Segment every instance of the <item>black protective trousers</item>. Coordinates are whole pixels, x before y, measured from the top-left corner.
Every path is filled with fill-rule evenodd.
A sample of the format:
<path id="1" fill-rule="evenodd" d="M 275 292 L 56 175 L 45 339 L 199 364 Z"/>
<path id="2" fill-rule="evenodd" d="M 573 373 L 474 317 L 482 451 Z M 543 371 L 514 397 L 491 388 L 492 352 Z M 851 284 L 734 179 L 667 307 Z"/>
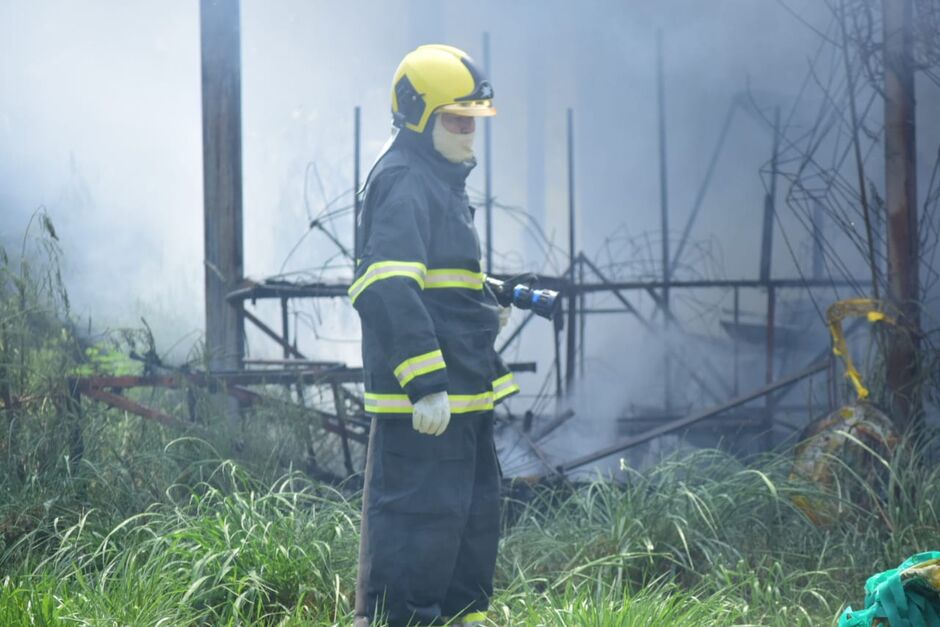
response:
<path id="1" fill-rule="evenodd" d="M 410 418 L 373 418 L 366 467 L 356 604 L 356 614 L 378 621 L 383 618 L 392 626 L 444 624 L 449 617 L 486 610 L 491 596 L 500 525 L 500 472 L 493 439 L 493 412 L 454 415 L 442 436 L 423 435 L 412 429 Z"/>

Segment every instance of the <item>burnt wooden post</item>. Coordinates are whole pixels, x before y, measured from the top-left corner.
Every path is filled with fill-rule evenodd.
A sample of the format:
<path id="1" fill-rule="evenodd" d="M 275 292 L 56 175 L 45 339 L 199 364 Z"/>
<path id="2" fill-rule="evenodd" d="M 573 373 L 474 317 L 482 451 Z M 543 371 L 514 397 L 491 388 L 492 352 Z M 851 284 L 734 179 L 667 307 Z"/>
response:
<path id="1" fill-rule="evenodd" d="M 913 42 L 913 0 L 883 0 L 884 51 L 885 201 L 887 212 L 888 300 L 899 315 L 899 328 L 890 334 L 887 358 L 887 386 L 891 394 L 891 408 L 894 419 L 903 430 L 923 422 L 917 392 L 917 339 L 919 332 L 919 245 L 916 185 L 915 118 Z"/>
<path id="2" fill-rule="evenodd" d="M 205 305 L 206 309 L 206 351 L 210 370 L 234 370 L 241 368 L 244 352 L 244 321 L 241 301 L 229 302 L 225 297 L 243 277 L 242 188 L 240 48 L 239 0 L 200 0 L 202 119 L 203 143 Z"/>

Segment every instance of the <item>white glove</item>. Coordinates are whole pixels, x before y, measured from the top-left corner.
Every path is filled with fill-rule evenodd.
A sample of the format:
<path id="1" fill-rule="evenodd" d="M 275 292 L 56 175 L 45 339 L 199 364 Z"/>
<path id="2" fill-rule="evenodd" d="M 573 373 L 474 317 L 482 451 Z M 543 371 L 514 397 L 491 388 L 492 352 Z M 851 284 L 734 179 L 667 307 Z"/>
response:
<path id="1" fill-rule="evenodd" d="M 499 330 L 502 331 L 509 322 L 512 311 L 512 307 L 501 307 L 499 311 Z"/>
<path id="2" fill-rule="evenodd" d="M 413 428 L 420 433 L 432 435 L 441 435 L 446 429 L 449 423 L 451 412 L 447 392 L 437 392 L 423 397 L 414 403 L 412 420 Z"/>

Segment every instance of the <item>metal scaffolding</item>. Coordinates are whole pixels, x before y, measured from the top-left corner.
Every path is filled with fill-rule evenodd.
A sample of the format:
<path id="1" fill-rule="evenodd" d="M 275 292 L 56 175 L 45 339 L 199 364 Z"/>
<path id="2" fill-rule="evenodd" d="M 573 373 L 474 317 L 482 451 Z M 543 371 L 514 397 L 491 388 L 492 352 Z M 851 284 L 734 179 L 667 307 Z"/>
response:
<path id="1" fill-rule="evenodd" d="M 537 443 L 571 418 L 573 412 L 559 404 L 538 430 L 532 410 L 527 411 L 519 431 L 547 472 L 564 473 L 668 433 L 685 430 L 755 400 L 765 399 L 763 411 L 750 411 L 728 419 L 770 433 L 782 392 L 797 382 L 828 369 L 824 354 L 794 374 L 779 376 L 774 370 L 777 347 L 777 297 L 783 289 L 806 290 L 858 285 L 858 281 L 814 278 L 772 278 L 771 260 L 780 133 L 779 109 L 775 115 L 772 136 L 770 185 L 765 198 L 761 256 L 757 279 L 677 280 L 674 275 L 700 211 L 734 115 L 743 104 L 736 98 L 729 108 L 709 164 L 674 253 L 670 255 L 667 196 L 666 127 L 660 41 L 658 45 L 660 169 L 662 228 L 661 280 L 614 280 L 576 246 L 574 110 L 567 109 L 568 237 L 568 267 L 560 276 L 540 276 L 540 286 L 561 291 L 565 309 L 553 327 L 555 397 L 570 396 L 577 388 L 579 374 L 583 376 L 588 317 L 604 314 L 626 313 L 651 333 L 678 334 L 683 328 L 670 299 L 686 290 L 732 290 L 734 300 L 733 321 L 726 324 L 733 341 L 732 380 L 704 375 L 686 363 L 667 340 L 663 349 L 664 393 L 662 414 L 643 431 L 617 444 L 560 465 L 550 464 Z M 231 55 L 238 56 L 238 3 L 219 3 L 203 0 L 203 68 L 204 152 L 206 160 L 206 279 L 208 371 L 171 377 L 96 377 L 73 381 L 75 392 L 173 427 L 191 429 L 195 426 L 120 397 L 119 390 L 142 386 L 179 387 L 181 382 L 221 390 L 243 408 L 264 398 L 246 386 L 295 386 L 300 399 L 304 388 L 314 387 L 333 398 L 333 410 L 310 409 L 310 417 L 320 421 L 325 432 L 338 438 L 347 475 L 355 472 L 350 445 L 367 443 L 368 420 L 360 390 L 361 369 L 311 360 L 289 328 L 290 303 L 302 299 L 345 299 L 349 281 L 302 282 L 273 278 L 259 281 L 243 278 L 241 265 L 240 88 L 237 63 L 232 64 Z M 766 371 L 762 388 L 741 394 L 739 344 L 748 331 L 741 322 L 740 294 L 747 289 L 767 293 L 763 335 L 766 351 Z M 483 163 L 485 184 L 485 270 L 493 271 L 493 210 L 491 129 L 486 125 Z M 671 394 L 675 370 L 682 368 L 710 406 L 698 412 L 676 413 Z M 282 360 L 244 359 L 243 325 L 248 323 L 281 348 Z M 358 223 L 360 203 L 361 110 L 354 108 L 353 218 Z M 269 299 L 280 304 L 279 328 L 245 307 Z M 500 354 L 520 339 L 533 316 L 530 312 L 499 347 Z M 599 294 L 612 295 L 621 306 L 604 308 L 589 305 L 589 297 Z M 352 255 L 332 234 L 329 238 L 346 257 L 355 258 L 362 244 L 353 233 Z M 637 304 L 639 296 L 653 300 L 653 316 L 645 317 Z M 513 371 L 536 371 L 535 362 L 510 363 Z M 490 69 L 489 36 L 484 37 L 484 63 Z M 309 226 L 328 232 L 314 219 Z M 236 359 L 218 360 L 214 355 L 224 355 Z M 720 370 L 709 363 L 711 375 Z"/>

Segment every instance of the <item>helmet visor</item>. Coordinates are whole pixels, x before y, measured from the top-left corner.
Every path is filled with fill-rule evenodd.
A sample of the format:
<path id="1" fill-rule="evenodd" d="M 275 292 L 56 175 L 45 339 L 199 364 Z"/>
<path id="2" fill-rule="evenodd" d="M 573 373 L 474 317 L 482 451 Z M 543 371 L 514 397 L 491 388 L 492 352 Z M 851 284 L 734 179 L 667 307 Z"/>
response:
<path id="1" fill-rule="evenodd" d="M 491 100 L 478 100 L 461 102 L 444 105 L 438 108 L 436 112 L 442 112 L 454 115 L 473 117 L 488 117 L 496 115 L 496 110 L 493 106 Z"/>

